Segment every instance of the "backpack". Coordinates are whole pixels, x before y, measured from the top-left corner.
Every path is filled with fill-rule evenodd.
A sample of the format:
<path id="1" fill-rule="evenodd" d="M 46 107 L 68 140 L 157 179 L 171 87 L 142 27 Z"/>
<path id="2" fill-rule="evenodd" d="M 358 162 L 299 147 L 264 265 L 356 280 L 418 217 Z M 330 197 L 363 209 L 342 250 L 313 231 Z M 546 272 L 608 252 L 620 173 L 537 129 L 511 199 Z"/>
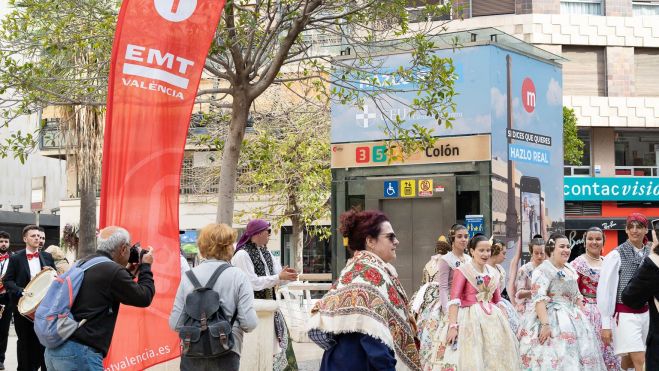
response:
<path id="1" fill-rule="evenodd" d="M 41 344 L 47 348 L 56 348 L 62 344 L 81 326 L 87 321 L 83 319 L 80 323 L 74 319 L 71 309 L 82 284 L 86 270 L 98 264 L 112 260 L 104 256 L 99 256 L 84 262 L 78 262 L 66 272 L 55 278 L 48 290 L 44 298 L 36 311 L 34 321 L 34 330 Z"/>
<path id="2" fill-rule="evenodd" d="M 219 357 L 231 351 L 234 345 L 232 330 L 237 314 L 237 307 L 231 320 L 227 320 L 221 307 L 219 295 L 213 288 L 219 276 L 232 265 L 227 263 L 218 267 L 205 285 L 203 287 L 191 270 L 186 272 L 188 278 L 194 286 L 194 290 L 186 296 L 183 312 L 177 327 L 181 341 L 181 355 L 192 358 L 204 358 Z"/>

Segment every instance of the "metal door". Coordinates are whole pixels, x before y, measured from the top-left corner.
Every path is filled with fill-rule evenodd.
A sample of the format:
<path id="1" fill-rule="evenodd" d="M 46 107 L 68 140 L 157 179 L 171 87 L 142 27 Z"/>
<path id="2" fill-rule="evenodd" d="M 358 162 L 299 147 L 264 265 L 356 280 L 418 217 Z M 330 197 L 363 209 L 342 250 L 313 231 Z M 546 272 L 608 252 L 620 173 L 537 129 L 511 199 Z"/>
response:
<path id="1" fill-rule="evenodd" d="M 396 268 L 400 280 L 409 296 L 417 290 L 421 283 L 423 267 L 434 253 L 436 241 L 439 235 L 446 234 L 451 222 L 444 222 L 446 214 L 442 209 L 442 198 L 433 198 L 421 199 L 414 199 L 381 200 L 381 209 L 390 219 L 395 232 L 400 242 L 397 248 L 397 259 L 393 264 Z M 449 217 L 454 218 L 454 212 Z"/>

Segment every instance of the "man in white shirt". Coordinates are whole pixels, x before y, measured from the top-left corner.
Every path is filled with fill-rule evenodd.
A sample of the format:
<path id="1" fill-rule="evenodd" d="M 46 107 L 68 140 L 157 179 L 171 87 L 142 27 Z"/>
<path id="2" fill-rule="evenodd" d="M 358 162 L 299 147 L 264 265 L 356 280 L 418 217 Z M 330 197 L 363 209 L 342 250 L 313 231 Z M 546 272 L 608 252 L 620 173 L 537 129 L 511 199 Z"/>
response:
<path id="1" fill-rule="evenodd" d="M 622 368 L 626 370 L 633 367 L 637 371 L 642 371 L 644 366 L 646 342 L 649 325 L 649 316 L 647 304 L 639 310 L 626 306 L 622 301 L 622 293 L 637 270 L 644 258 L 648 256 L 651 247 L 647 243 L 648 221 L 646 217 L 639 213 L 632 213 L 627 219 L 626 226 L 627 240 L 622 244 L 605 256 L 601 270 L 597 293 L 597 304 L 601 314 L 602 324 L 602 340 L 607 344 L 613 342 L 615 354 L 622 356 Z"/>

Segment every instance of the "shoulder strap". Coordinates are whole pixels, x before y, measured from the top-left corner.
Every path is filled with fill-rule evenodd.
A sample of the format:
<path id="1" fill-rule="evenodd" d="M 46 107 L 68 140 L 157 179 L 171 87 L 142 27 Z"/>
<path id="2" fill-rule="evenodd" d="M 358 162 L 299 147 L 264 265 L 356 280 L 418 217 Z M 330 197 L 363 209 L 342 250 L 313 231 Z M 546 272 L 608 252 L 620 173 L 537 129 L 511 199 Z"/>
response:
<path id="1" fill-rule="evenodd" d="M 192 270 L 188 270 L 190 271 L 186 271 L 186 275 L 193 285 L 194 287 L 194 289 L 198 289 L 202 287 L 202 286 L 194 274 Z"/>
<path id="2" fill-rule="evenodd" d="M 80 267 L 83 271 L 85 271 L 94 266 L 101 263 L 111 261 L 110 259 L 104 256 L 99 256 L 94 258 L 93 258 L 81 264 Z M 81 266 L 85 265 L 85 267 L 84 268 Z"/>
<path id="3" fill-rule="evenodd" d="M 210 278 L 208 282 L 206 283 L 205 288 L 210 289 L 212 289 L 220 275 L 227 269 L 231 267 L 231 263 L 225 263 L 227 264 L 223 264 L 218 267 Z"/>

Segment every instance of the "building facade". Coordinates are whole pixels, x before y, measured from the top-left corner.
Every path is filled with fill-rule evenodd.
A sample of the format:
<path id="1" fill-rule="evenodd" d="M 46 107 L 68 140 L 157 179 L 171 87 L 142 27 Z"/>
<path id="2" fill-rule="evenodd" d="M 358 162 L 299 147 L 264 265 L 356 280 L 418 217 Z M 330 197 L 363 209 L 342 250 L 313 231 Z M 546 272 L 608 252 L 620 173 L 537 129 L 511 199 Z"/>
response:
<path id="1" fill-rule="evenodd" d="M 462 30 L 484 27 L 493 27 L 565 58 L 563 65 L 563 105 L 573 109 L 578 119 L 579 135 L 585 143 L 583 162 L 580 166 L 565 166 L 565 195 L 566 231 L 574 246 L 582 244 L 583 231 L 592 225 L 606 229 L 606 252 L 626 239 L 624 218 L 632 212 L 642 212 L 651 219 L 659 218 L 659 187 L 654 194 L 654 186 L 659 184 L 657 174 L 659 143 L 659 1 L 589 0 L 470 0 L 458 0 L 459 15 L 465 19 L 452 21 L 449 29 Z M 619 194 L 573 194 L 572 186 L 578 193 L 584 185 L 593 192 L 597 186 L 623 184 L 629 186 L 625 195 L 621 187 Z"/>

